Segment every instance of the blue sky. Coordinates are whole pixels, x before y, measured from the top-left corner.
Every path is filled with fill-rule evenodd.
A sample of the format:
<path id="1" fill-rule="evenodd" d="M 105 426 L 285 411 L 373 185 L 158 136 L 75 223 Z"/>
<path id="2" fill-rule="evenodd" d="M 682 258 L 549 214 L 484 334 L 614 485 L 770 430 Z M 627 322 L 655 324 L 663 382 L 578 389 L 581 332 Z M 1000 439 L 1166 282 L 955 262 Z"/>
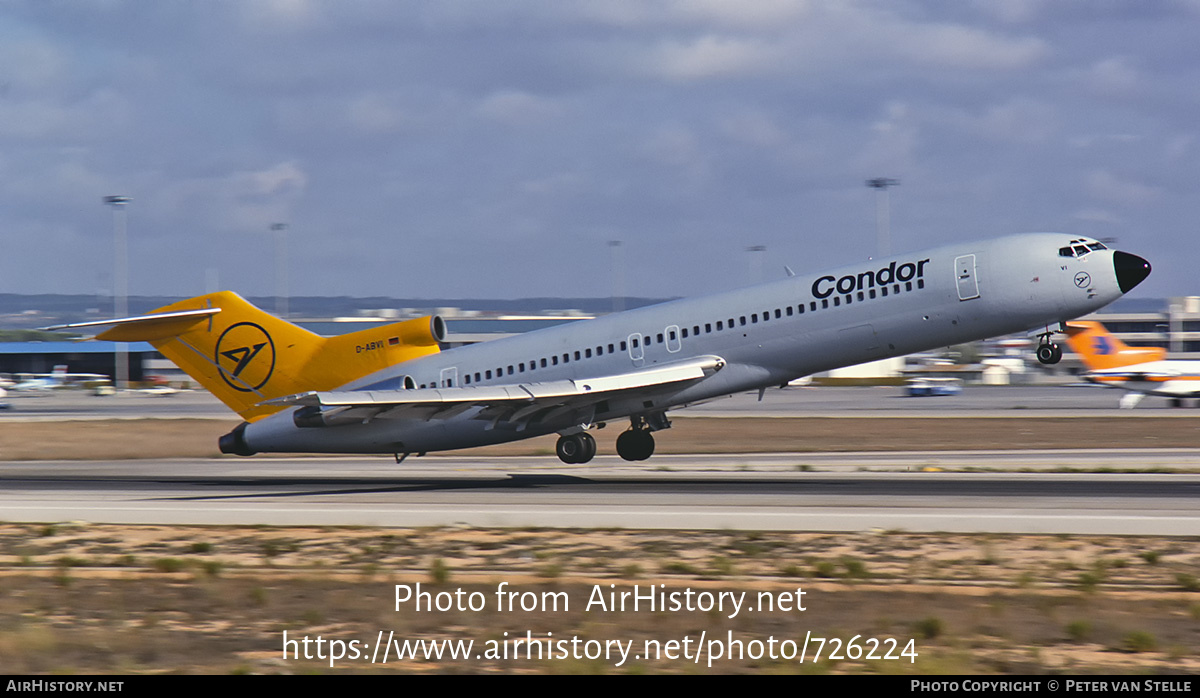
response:
<path id="1" fill-rule="evenodd" d="M 1117 240 L 1120 247 L 1149 258 L 1156 269 L 1137 296 L 1198 295 L 1200 192 L 1200 2 L 805 0 L 544 0 L 411 2 L 286 0 L 8 2 L 0 4 L 0 293 L 109 293 L 112 286 L 112 221 L 102 196 L 129 195 L 130 293 L 188 295 L 203 292 L 212 279 L 247 296 L 275 291 L 271 223 L 287 222 L 291 294 L 416 297 L 608 296 L 613 286 L 609 240 L 620 240 L 628 295 L 675 296 L 727 289 L 791 268 L 803 273 L 875 255 L 875 196 L 863 180 L 886 175 L 902 181 L 890 194 L 894 251 L 1016 232 L 1054 230 Z"/>

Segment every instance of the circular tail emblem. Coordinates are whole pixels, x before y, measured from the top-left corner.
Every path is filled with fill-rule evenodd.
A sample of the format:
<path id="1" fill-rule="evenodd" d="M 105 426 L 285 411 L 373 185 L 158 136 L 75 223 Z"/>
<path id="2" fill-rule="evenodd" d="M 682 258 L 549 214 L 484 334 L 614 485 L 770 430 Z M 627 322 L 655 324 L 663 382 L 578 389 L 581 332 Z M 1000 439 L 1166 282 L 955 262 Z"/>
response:
<path id="1" fill-rule="evenodd" d="M 230 326 L 220 336 L 216 345 L 214 359 L 218 366 L 221 377 L 227 385 L 240 392 L 250 392 L 258 390 L 271 378 L 275 364 L 275 348 L 271 337 L 260 325 L 249 322 L 241 322 Z"/>

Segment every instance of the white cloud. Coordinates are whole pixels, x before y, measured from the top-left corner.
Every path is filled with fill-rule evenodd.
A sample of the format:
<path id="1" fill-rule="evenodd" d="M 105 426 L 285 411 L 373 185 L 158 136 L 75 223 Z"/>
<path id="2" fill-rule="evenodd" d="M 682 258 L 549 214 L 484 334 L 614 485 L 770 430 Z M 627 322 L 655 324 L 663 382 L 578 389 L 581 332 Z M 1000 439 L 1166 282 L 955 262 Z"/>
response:
<path id="1" fill-rule="evenodd" d="M 1105 59 L 1094 64 L 1087 73 L 1086 78 L 1089 85 L 1094 91 L 1102 95 L 1117 96 L 1128 95 L 1136 89 L 1142 79 L 1129 58 L 1120 56 Z"/>
<path id="2" fill-rule="evenodd" d="M 393 96 L 376 93 L 368 93 L 350 100 L 345 109 L 345 117 L 350 127 L 361 133 L 373 135 L 384 135 L 395 134 L 413 123 L 413 117 L 399 103 Z"/>
<path id="3" fill-rule="evenodd" d="M 1085 180 L 1085 186 L 1087 193 L 1096 198 L 1113 203 L 1125 205 L 1146 205 L 1157 201 L 1162 198 L 1162 189 L 1120 177 L 1106 170 L 1097 170 L 1088 174 Z"/>
<path id="4" fill-rule="evenodd" d="M 778 50 L 759 40 L 712 35 L 708 35 L 684 41 L 673 39 L 663 40 L 651 49 L 639 61 L 644 60 L 644 70 L 651 74 L 678 81 L 689 81 L 731 77 L 739 75 L 757 73 L 778 63 L 783 57 Z"/>
<path id="5" fill-rule="evenodd" d="M 174 216 L 194 216 L 200 219 L 201 229 L 229 232 L 265 231 L 272 223 L 289 221 L 294 207 L 306 191 L 309 178 L 297 162 L 288 161 L 261 170 L 239 171 L 216 177 L 186 179 L 172 183 L 160 191 L 151 194 L 163 203 L 158 208 L 169 212 Z"/>
<path id="6" fill-rule="evenodd" d="M 563 110 L 561 105 L 553 99 L 543 97 L 516 90 L 503 90 L 487 96 L 480 104 L 478 110 L 480 114 L 486 118 L 514 126 L 525 126 L 537 124 L 550 120 L 560 115 Z"/>

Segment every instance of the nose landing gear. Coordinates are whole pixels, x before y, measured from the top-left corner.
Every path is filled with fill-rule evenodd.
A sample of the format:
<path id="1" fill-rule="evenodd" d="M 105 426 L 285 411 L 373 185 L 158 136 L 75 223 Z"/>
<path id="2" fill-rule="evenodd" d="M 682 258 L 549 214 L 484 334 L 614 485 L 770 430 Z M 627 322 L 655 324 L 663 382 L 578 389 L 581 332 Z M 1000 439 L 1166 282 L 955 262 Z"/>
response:
<path id="1" fill-rule="evenodd" d="M 1059 345 L 1048 341 L 1048 337 L 1043 336 L 1043 341 L 1037 348 L 1036 355 L 1039 362 L 1045 365 L 1051 365 L 1059 363 L 1062 357 L 1062 350 Z"/>

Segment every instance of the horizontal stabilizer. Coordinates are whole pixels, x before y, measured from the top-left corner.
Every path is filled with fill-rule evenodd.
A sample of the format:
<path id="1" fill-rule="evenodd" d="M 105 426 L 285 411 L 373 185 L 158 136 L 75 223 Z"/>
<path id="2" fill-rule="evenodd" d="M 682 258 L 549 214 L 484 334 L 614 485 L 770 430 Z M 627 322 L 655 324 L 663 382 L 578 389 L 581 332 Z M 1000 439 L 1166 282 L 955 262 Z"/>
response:
<path id="1" fill-rule="evenodd" d="M 221 308 L 203 308 L 200 309 L 151 314 L 140 316 L 59 325 L 41 328 L 48 331 L 67 330 L 106 326 L 113 327 L 95 338 L 110 341 L 153 341 L 176 336 L 185 332 L 194 325 L 220 312 Z"/>

